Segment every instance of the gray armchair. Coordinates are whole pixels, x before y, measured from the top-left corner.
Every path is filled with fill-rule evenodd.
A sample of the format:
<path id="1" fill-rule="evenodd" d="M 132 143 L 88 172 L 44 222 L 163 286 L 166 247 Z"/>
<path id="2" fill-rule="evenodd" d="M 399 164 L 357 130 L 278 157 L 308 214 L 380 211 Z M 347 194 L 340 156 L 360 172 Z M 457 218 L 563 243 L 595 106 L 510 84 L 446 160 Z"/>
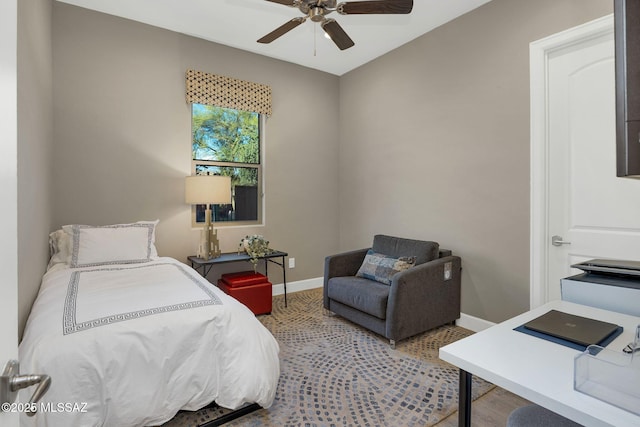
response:
<path id="1" fill-rule="evenodd" d="M 375 235 L 372 247 L 329 256 L 325 258 L 323 300 L 324 308 L 389 339 L 392 347 L 400 340 L 454 321 L 460 317 L 461 258 L 453 256 L 450 250 L 440 249 L 438 243 L 434 242 L 407 239 L 383 235 Z M 415 266 L 393 274 L 390 279 L 391 283 L 387 284 L 356 275 L 370 249 L 376 253 L 396 258 L 407 257 L 415 257 Z"/>

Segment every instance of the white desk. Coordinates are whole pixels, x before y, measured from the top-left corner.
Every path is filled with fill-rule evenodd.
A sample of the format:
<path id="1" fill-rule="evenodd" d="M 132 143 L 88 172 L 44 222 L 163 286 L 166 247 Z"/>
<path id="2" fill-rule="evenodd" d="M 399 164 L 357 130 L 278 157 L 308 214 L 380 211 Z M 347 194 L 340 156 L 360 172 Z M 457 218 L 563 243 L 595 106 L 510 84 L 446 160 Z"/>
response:
<path id="1" fill-rule="evenodd" d="M 440 358 L 460 368 L 460 399 L 459 426 L 469 426 L 471 415 L 471 375 L 476 375 L 511 392 L 585 426 L 640 427 L 640 417 L 631 413 L 574 390 L 573 385 L 574 359 L 580 352 L 571 348 L 519 332 L 512 329 L 553 309 L 618 324 L 624 328 L 624 332 L 606 347 L 610 350 L 619 351 L 631 341 L 640 318 L 562 301 L 555 301 L 545 305 L 441 348 L 439 352 Z"/>

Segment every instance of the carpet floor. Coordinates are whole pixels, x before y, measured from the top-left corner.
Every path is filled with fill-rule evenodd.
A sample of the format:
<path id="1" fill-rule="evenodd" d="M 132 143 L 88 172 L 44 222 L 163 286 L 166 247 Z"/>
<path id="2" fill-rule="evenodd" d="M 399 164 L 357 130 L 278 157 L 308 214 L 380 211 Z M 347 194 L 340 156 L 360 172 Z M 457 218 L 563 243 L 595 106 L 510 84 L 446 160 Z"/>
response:
<path id="1" fill-rule="evenodd" d="M 312 290 L 288 294 L 288 307 L 284 308 L 284 297 L 274 296 L 272 315 L 259 316 L 260 321 L 272 332 L 280 346 L 281 373 L 275 400 L 271 408 L 261 409 L 225 425 L 232 426 L 422 426 L 432 426 L 445 418 L 457 409 L 458 397 L 458 369 L 437 358 L 439 347 L 470 335 L 471 331 L 455 326 L 444 326 L 401 341 L 392 350 L 387 340 L 338 316 L 329 314 L 322 308 L 322 289 Z M 179 413 L 162 427 L 192 427 L 211 420 L 228 411 L 219 408 Z M 490 390 L 494 386 L 474 377 L 473 400 Z"/>

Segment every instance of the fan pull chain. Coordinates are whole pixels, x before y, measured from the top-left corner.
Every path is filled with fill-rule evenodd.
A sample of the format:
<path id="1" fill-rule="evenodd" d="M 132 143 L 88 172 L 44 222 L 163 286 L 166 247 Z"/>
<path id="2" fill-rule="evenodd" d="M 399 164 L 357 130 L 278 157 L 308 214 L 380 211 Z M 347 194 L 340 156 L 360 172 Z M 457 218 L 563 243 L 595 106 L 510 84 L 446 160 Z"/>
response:
<path id="1" fill-rule="evenodd" d="M 317 24 L 316 26 L 314 22 L 313 28 L 314 26 L 314 52 L 313 56 L 316 57 L 317 49 Z"/>

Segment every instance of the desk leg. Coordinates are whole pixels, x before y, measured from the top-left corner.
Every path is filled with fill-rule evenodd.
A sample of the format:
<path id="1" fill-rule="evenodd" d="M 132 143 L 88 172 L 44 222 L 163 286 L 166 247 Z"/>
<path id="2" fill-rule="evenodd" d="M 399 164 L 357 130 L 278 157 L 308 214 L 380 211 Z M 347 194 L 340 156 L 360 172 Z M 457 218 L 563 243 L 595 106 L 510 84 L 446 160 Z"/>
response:
<path id="1" fill-rule="evenodd" d="M 459 427 L 470 427 L 471 425 L 472 382 L 472 374 L 464 370 L 460 369 L 459 382 Z"/>
<path id="2" fill-rule="evenodd" d="M 211 270 L 213 266 L 211 264 L 207 270 L 207 265 L 203 264 L 195 265 L 193 261 L 191 263 L 191 267 L 202 275 L 202 277 L 206 278 L 206 277 Z M 199 270 L 202 269 L 202 271 Z"/>
<path id="3" fill-rule="evenodd" d="M 285 258 L 283 255 L 282 260 L 282 267 L 283 277 L 284 293 L 285 305 L 285 309 L 287 306 L 287 290 L 286 285 L 287 287 L 286 278 L 286 273 Z"/>
<path id="4" fill-rule="evenodd" d="M 265 275 L 269 276 L 268 275 L 268 271 L 267 268 L 268 262 L 273 262 L 273 263 L 278 265 L 282 268 L 283 278 L 284 291 L 285 307 L 287 307 L 287 293 L 286 272 L 285 257 L 283 254 L 282 258 L 282 262 L 280 263 L 271 259 L 265 258 Z"/>

